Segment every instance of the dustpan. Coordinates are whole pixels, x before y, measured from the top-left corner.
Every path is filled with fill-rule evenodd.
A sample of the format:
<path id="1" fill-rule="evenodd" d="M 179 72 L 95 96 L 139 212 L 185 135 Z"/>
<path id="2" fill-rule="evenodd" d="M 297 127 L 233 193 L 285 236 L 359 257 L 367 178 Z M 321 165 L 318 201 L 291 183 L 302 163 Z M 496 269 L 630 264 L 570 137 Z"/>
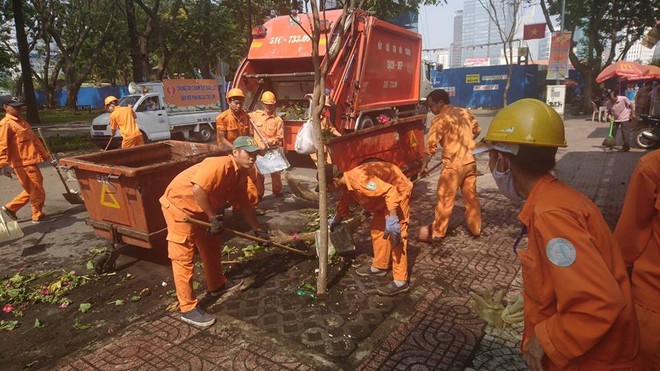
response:
<path id="1" fill-rule="evenodd" d="M 338 252 L 341 253 L 354 251 L 355 247 L 353 243 L 349 226 L 345 223 L 341 223 L 333 229 L 335 231 L 329 231 L 328 248 L 328 255 L 331 256 Z M 320 229 L 315 232 L 315 241 L 317 256 L 319 256 L 319 249 L 321 238 L 321 233 Z"/>
<path id="2" fill-rule="evenodd" d="M 19 225 L 17 221 L 15 221 L 5 215 L 4 211 L 0 211 L 0 242 L 10 240 L 21 238 L 25 235 L 24 234 Z"/>

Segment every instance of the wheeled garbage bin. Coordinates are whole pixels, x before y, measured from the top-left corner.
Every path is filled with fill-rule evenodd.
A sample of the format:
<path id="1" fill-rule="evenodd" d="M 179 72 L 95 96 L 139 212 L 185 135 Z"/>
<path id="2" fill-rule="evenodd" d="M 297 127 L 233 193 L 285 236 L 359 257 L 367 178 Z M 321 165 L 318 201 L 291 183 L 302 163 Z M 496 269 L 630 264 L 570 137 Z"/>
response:
<path id="1" fill-rule="evenodd" d="M 121 149 L 64 158 L 60 160 L 61 164 L 74 170 L 76 175 L 89 217 L 86 221 L 93 229 L 97 236 L 110 241 L 114 258 L 111 263 L 113 267 L 104 267 L 103 272 L 114 267 L 118 245 L 129 244 L 144 248 L 164 248 L 166 244 L 166 224 L 158 201 L 173 178 L 185 169 L 201 161 L 207 157 L 227 155 L 231 150 L 226 147 L 219 147 L 215 145 L 169 140 L 125 149 Z"/>

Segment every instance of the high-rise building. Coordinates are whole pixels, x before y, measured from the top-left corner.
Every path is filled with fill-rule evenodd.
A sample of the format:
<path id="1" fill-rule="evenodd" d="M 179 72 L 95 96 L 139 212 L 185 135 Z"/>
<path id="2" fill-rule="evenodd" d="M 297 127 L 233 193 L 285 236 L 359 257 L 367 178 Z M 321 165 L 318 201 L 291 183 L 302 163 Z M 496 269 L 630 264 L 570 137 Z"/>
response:
<path id="1" fill-rule="evenodd" d="M 450 47 L 450 63 L 448 67 L 455 68 L 462 66 L 462 42 L 463 20 L 463 10 L 459 10 L 454 13 L 453 40 Z"/>
<path id="2" fill-rule="evenodd" d="M 498 61 L 500 56 L 503 45 L 496 24 L 491 19 L 487 11 L 478 0 L 464 0 L 462 36 L 461 40 L 462 48 L 462 58 L 463 64 L 466 64 L 466 60 L 489 58 L 490 61 Z M 501 25 L 503 29 L 510 28 L 510 23 L 501 19 Z"/>
<path id="3" fill-rule="evenodd" d="M 652 62 L 655 50 L 657 49 L 657 45 L 650 49 L 643 46 L 642 44 L 642 40 L 640 39 L 632 45 L 625 55 L 623 59 L 629 61 L 638 62 L 642 64 L 648 64 Z"/>

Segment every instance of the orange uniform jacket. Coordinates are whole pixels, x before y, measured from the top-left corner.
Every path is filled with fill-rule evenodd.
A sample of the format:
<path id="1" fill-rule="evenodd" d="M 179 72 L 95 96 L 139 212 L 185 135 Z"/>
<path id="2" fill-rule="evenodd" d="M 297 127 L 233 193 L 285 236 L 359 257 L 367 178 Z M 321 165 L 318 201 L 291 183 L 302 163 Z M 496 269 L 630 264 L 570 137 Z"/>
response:
<path id="1" fill-rule="evenodd" d="M 223 132 L 227 140 L 231 143 L 239 136 L 250 136 L 253 131 L 249 121 L 248 113 L 243 112 L 239 117 L 235 116 L 231 109 L 227 109 L 221 113 L 216 118 L 216 125 L 218 145 L 223 146 L 224 144 L 220 142 L 220 133 Z"/>
<path id="2" fill-rule="evenodd" d="M 545 369 L 611 370 L 617 367 L 630 367 L 638 361 L 639 335 L 632 299 L 631 290 L 622 256 L 615 239 L 597 207 L 586 197 L 549 175 L 544 175 L 534 186 L 518 217 L 529 231 L 528 248 L 517 251 L 522 264 L 525 325 L 523 336 L 523 350 L 529 337 L 536 335 L 546 355 L 543 362 Z"/>
<path id="3" fill-rule="evenodd" d="M 161 199 L 161 205 L 166 200 L 177 209 L 195 218 L 206 220 L 207 217 L 196 201 L 192 191 L 193 184 L 197 184 L 208 193 L 212 207 L 219 210 L 228 202 L 234 202 L 241 207 L 249 207 L 246 184 L 247 180 L 247 171 L 240 168 L 232 156 L 208 158 L 197 164 L 183 171 L 172 180 Z"/>
<path id="4" fill-rule="evenodd" d="M 466 109 L 449 105 L 445 105 L 432 121 L 427 141 L 425 153 L 429 157 L 433 156 L 436 152 L 438 145 L 442 146 L 442 156 L 443 162 L 454 162 L 458 161 L 461 164 L 467 164 L 475 161 L 472 152 L 475 146 L 474 138 L 480 134 L 481 130 L 476 118 Z"/>
<path id="5" fill-rule="evenodd" d="M 30 125 L 23 119 L 7 113 L 5 117 L 0 122 L 0 167 L 10 165 L 15 168 L 38 164 L 50 158 L 47 152 L 33 131 Z"/>
<path id="6" fill-rule="evenodd" d="M 131 107 L 127 107 L 117 106 L 110 115 L 110 127 L 112 131 L 119 130 L 125 143 L 129 142 L 135 138 L 140 137 L 141 139 L 141 133 L 136 121 L 136 114 Z M 123 143 L 122 147 L 127 147 Z"/>
<path id="7" fill-rule="evenodd" d="M 384 162 L 370 162 L 356 167 L 344 173 L 343 176 L 346 182 L 347 191 L 343 192 L 337 206 L 337 215 L 341 217 L 348 215 L 350 206 L 353 200 L 359 203 L 363 208 L 372 213 L 381 213 L 397 209 L 404 198 L 410 196 L 413 186 L 412 182 L 403 174 L 399 168 L 392 164 Z"/>
<path id="8" fill-rule="evenodd" d="M 636 301 L 660 314 L 660 153 L 660 149 L 647 154 L 640 159 L 631 178 L 622 211 L 615 230 L 615 235 L 621 248 L 626 265 L 633 268 L 632 282 L 633 294 Z"/>
<path id="9" fill-rule="evenodd" d="M 269 115 L 264 111 L 258 110 L 250 114 L 250 117 L 263 137 L 268 141 L 268 147 L 275 147 L 282 146 L 284 137 L 284 125 L 283 121 L 279 116 L 273 115 Z M 255 133 L 255 139 L 261 143 L 261 139 L 259 135 Z"/>

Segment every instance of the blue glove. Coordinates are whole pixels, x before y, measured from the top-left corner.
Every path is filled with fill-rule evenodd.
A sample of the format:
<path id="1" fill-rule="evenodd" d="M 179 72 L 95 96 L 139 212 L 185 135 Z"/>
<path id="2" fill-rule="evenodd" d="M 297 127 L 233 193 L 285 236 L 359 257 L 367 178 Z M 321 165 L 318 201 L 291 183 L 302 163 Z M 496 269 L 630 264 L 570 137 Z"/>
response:
<path id="1" fill-rule="evenodd" d="M 335 228 L 340 224 L 341 224 L 341 218 L 335 215 L 328 218 L 328 226 L 330 230 L 330 231 L 334 231 Z"/>
<path id="2" fill-rule="evenodd" d="M 399 223 L 399 219 L 398 216 L 387 216 L 385 220 L 386 224 L 384 233 L 383 238 L 387 239 L 389 236 L 392 246 L 396 246 L 400 244 L 402 239 L 401 236 L 401 227 Z"/>

